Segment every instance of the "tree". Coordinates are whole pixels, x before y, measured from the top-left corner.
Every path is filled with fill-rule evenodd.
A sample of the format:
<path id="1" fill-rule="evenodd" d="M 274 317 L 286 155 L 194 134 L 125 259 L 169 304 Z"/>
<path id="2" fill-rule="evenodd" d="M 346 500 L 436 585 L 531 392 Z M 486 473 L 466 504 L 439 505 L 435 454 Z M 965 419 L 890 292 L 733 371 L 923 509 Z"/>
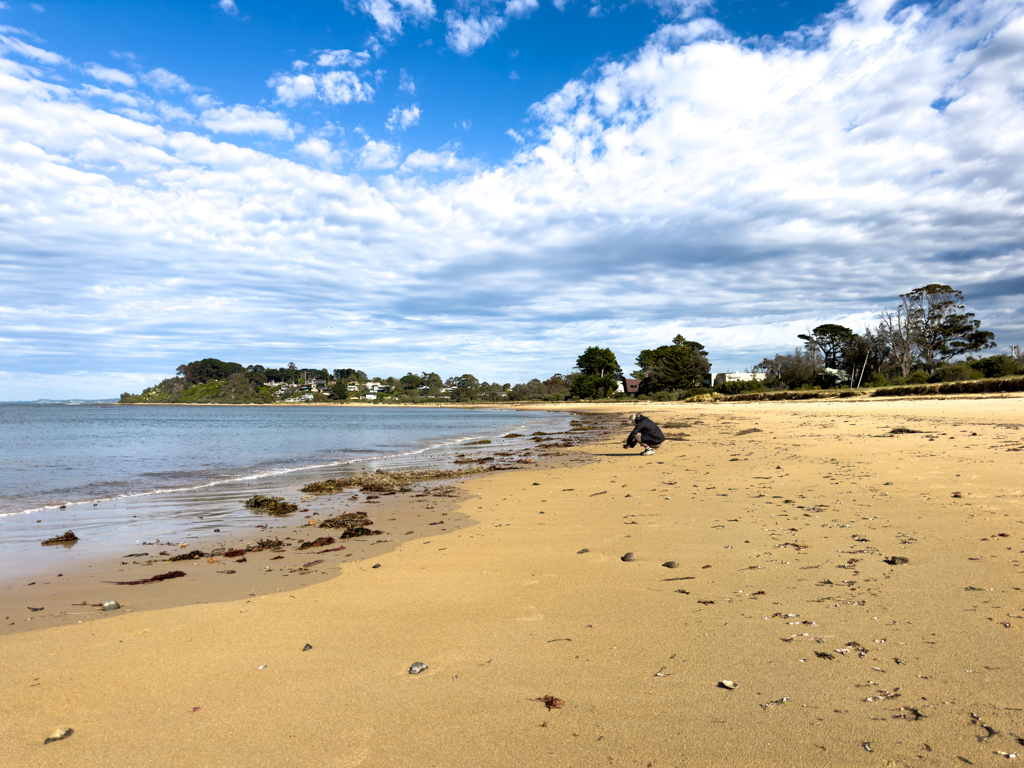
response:
<path id="1" fill-rule="evenodd" d="M 331 400 L 340 401 L 348 400 L 349 394 L 346 381 L 337 381 L 329 388 L 329 396 Z"/>
<path id="2" fill-rule="evenodd" d="M 994 334 L 980 329 L 981 322 L 975 319 L 974 313 L 965 311 L 963 294 L 947 285 L 930 284 L 901 295 L 903 311 L 909 320 L 925 366 L 930 371 L 937 362 L 946 362 L 957 355 L 989 349 L 995 347 Z"/>
<path id="3" fill-rule="evenodd" d="M 408 391 L 414 391 L 423 384 L 423 380 L 421 376 L 409 372 L 398 381 L 402 389 Z"/>
<path id="4" fill-rule="evenodd" d="M 810 335 L 802 334 L 797 337 L 817 348 L 823 355 L 825 368 L 836 369 L 840 368 L 840 360 L 844 346 L 855 336 L 852 330 L 843 326 L 835 324 L 823 324 L 813 329 Z"/>
<path id="5" fill-rule="evenodd" d="M 780 382 L 787 387 L 793 389 L 806 385 L 811 385 L 815 380 L 817 369 L 816 352 L 812 351 L 805 346 L 804 350 L 797 347 L 792 354 L 776 354 L 774 358 L 766 358 L 753 367 L 753 371 L 765 373 L 767 382 Z"/>
<path id="6" fill-rule="evenodd" d="M 476 398 L 479 392 L 479 383 L 478 379 L 470 374 L 464 374 L 458 377 L 453 377 L 446 381 L 446 386 L 452 389 L 452 396 L 454 400 L 466 402 Z"/>
<path id="7" fill-rule="evenodd" d="M 637 358 L 638 374 L 641 379 L 641 390 L 646 393 L 676 389 L 690 389 L 703 385 L 705 377 L 710 373 L 711 365 L 706 355 L 705 348 L 697 342 L 687 340 L 681 335 L 676 335 L 670 345 L 661 346 L 654 349 L 641 351 Z"/>
<path id="8" fill-rule="evenodd" d="M 593 346 L 588 348 L 577 358 L 576 367 L 582 375 L 589 375 L 601 377 L 620 375 L 621 371 L 614 354 L 610 349 Z"/>
<path id="9" fill-rule="evenodd" d="M 880 323 L 878 327 L 878 334 L 885 339 L 888 343 L 892 357 L 899 366 L 900 376 L 905 378 L 909 375 L 918 356 L 918 343 L 912 315 L 906 302 L 892 311 L 883 311 L 880 316 Z"/>

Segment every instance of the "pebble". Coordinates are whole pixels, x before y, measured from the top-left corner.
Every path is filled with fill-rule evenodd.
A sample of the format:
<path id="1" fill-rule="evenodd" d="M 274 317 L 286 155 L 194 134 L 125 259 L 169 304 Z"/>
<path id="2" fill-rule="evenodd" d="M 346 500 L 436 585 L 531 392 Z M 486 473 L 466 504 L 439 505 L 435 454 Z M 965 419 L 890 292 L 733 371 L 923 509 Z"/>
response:
<path id="1" fill-rule="evenodd" d="M 308 644 L 305 644 L 302 650 L 303 652 L 308 651 L 313 649 L 312 645 L 307 643 Z"/>
<path id="2" fill-rule="evenodd" d="M 120 604 L 116 601 L 103 601 L 102 608 L 103 611 L 112 611 L 120 609 Z"/>
<path id="3" fill-rule="evenodd" d="M 636 559 L 635 554 L 631 552 L 627 552 L 626 554 L 622 556 L 621 560 L 624 562 L 634 562 Z"/>
<path id="4" fill-rule="evenodd" d="M 679 567 L 679 562 L 669 560 L 662 564 L 664 567 L 672 569 Z"/>
<path id="5" fill-rule="evenodd" d="M 732 681 L 728 680 L 723 680 L 718 683 L 719 687 L 732 690 L 738 688 L 738 684 Z"/>
<path id="6" fill-rule="evenodd" d="M 909 564 L 909 558 L 901 556 L 892 556 L 885 561 L 891 565 L 898 565 Z"/>
<path id="7" fill-rule="evenodd" d="M 409 674 L 413 675 L 417 675 L 429 668 L 427 664 L 420 662 L 415 662 L 410 666 L 409 670 Z"/>
<path id="8" fill-rule="evenodd" d="M 584 554 L 589 552 L 590 550 L 587 548 L 585 548 L 578 551 L 577 554 Z"/>
<path id="9" fill-rule="evenodd" d="M 381 566 L 379 563 L 374 565 L 371 567 L 375 569 L 381 567 Z"/>
<path id="10" fill-rule="evenodd" d="M 52 742 L 63 740 L 71 736 L 75 732 L 70 728 L 58 728 L 45 739 L 44 744 L 48 744 Z"/>

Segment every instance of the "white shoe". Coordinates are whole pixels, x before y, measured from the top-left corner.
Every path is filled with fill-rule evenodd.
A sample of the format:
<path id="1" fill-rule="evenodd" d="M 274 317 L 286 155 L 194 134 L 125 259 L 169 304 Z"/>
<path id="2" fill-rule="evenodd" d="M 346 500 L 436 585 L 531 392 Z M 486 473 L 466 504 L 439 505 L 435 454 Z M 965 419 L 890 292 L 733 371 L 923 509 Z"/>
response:
<path id="1" fill-rule="evenodd" d="M 654 455 L 656 452 L 654 448 L 650 447 L 646 447 L 645 450 L 639 455 L 645 456 L 650 455 Z"/>

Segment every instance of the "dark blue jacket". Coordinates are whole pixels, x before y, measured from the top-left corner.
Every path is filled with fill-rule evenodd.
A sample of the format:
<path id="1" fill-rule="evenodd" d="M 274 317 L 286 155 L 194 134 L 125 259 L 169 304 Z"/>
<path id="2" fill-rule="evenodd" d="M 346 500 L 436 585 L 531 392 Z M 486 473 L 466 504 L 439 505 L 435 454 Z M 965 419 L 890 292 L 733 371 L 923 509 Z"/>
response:
<path id="1" fill-rule="evenodd" d="M 627 441 L 634 441 L 639 434 L 638 442 L 644 444 L 658 444 L 664 442 L 665 439 L 661 430 L 653 421 L 645 416 L 639 415 L 635 423 L 634 428 Z"/>

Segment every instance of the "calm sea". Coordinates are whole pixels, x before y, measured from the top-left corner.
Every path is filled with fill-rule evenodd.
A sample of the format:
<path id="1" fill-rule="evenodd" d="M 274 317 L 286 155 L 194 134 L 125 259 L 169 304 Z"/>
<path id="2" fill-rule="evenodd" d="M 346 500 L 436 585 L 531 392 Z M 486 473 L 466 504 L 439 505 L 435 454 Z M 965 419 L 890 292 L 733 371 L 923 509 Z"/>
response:
<path id="1" fill-rule="evenodd" d="M 0 572 L 5 553 L 39 547 L 42 532 L 51 535 L 70 527 L 94 540 L 132 540 L 201 531 L 248 516 L 240 502 L 254 493 L 283 495 L 297 502 L 299 487 L 313 480 L 379 468 L 434 465 L 450 461 L 465 443 L 480 439 L 494 439 L 510 432 L 559 431 L 568 427 L 568 414 L 439 408 L 332 407 L 258 407 L 63 405 L 0 405 Z M 500 440 L 501 449 L 515 447 L 515 441 Z"/>

